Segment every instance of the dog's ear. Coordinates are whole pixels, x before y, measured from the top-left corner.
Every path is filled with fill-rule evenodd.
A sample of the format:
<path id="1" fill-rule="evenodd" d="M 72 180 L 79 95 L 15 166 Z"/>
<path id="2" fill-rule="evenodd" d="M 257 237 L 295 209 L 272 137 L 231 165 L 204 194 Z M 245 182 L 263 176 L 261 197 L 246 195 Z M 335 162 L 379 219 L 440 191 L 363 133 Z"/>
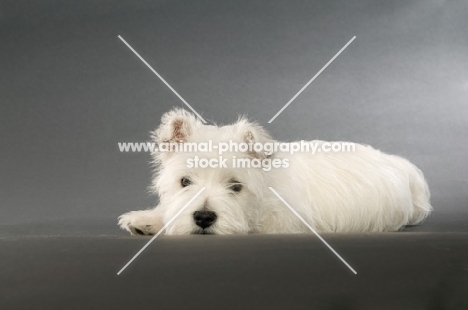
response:
<path id="1" fill-rule="evenodd" d="M 156 130 L 151 133 L 153 140 L 157 143 L 163 143 L 172 142 L 177 143 L 186 142 L 190 137 L 193 133 L 196 127 L 202 125 L 200 121 L 192 114 L 185 110 L 180 108 L 176 108 L 168 112 L 163 115 L 161 120 L 161 124 Z"/>
<path id="2" fill-rule="evenodd" d="M 273 142 L 272 138 L 266 130 L 261 126 L 254 122 L 250 122 L 244 117 L 240 117 L 238 121 L 234 124 L 234 128 L 236 128 L 237 133 L 239 140 L 248 144 L 253 142 L 253 144 L 258 143 L 264 144 L 268 142 Z M 252 151 L 248 151 L 248 153 L 251 157 L 258 158 L 262 159 L 268 157 L 264 152 L 257 152 L 253 150 Z"/>

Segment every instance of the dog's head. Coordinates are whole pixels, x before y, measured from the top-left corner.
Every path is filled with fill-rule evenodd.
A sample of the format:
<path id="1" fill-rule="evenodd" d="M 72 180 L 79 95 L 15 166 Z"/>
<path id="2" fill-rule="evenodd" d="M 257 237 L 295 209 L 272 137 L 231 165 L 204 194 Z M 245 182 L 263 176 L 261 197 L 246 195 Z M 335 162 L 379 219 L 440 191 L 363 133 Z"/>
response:
<path id="1" fill-rule="evenodd" d="M 205 125 L 190 113 L 182 109 L 175 109 L 163 115 L 160 127 L 152 133 L 153 140 L 159 145 L 160 150 L 152 154 L 156 167 L 156 171 L 152 189 L 160 196 L 160 203 L 158 207 L 164 216 L 164 223 L 169 222 L 204 186 L 204 191 L 179 214 L 167 228 L 166 234 L 220 234 L 247 233 L 255 230 L 256 224 L 261 216 L 262 199 L 265 192 L 265 171 L 260 168 L 243 168 L 239 160 L 266 159 L 265 153 L 252 150 L 241 150 L 233 147 L 221 154 L 216 147 L 223 143 L 239 144 L 270 141 L 270 137 L 261 127 L 242 118 L 232 125 L 222 126 Z M 216 148 L 205 150 L 203 144 L 209 148 L 209 143 Z"/>

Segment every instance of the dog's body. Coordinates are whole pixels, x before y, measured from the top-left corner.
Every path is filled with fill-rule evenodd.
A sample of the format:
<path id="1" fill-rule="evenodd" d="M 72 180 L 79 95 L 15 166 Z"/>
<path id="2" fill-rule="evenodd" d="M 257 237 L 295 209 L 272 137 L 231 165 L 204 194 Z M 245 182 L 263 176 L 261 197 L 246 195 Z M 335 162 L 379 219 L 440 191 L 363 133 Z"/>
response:
<path id="1" fill-rule="evenodd" d="M 313 154 L 306 152 L 292 153 L 279 151 L 267 156 L 263 153 L 252 151 L 235 151 L 222 154 L 228 163 L 228 168 L 187 168 L 187 160 L 196 156 L 210 159 L 219 157 L 218 152 L 187 153 L 179 152 L 157 152 L 153 154 L 155 162 L 158 167 L 152 188 L 160 197 L 160 203 L 155 209 L 129 212 L 119 218 L 119 225 L 133 234 L 154 234 L 173 218 L 176 214 L 203 186 L 207 188 L 166 228 L 166 234 L 194 234 L 299 233 L 309 232 L 308 228 L 284 204 L 268 187 L 273 189 L 313 227 L 320 232 L 369 232 L 396 231 L 404 226 L 420 223 L 432 210 L 429 200 L 428 186 L 420 170 L 404 158 L 385 154 L 368 146 L 356 144 L 355 152 L 324 152 Z M 240 143 L 250 141 L 265 143 L 273 141 L 261 127 L 242 119 L 232 125 L 219 127 L 204 125 L 192 115 L 184 110 L 177 109 L 167 113 L 163 117 L 161 126 L 152 134 L 156 143 L 168 142 L 197 143 L 212 140 L 214 144 L 231 140 Z M 240 158 L 261 160 L 267 158 L 289 163 L 288 167 L 273 168 L 269 171 L 259 168 L 231 168 L 235 160 Z M 324 142 L 313 141 L 319 145 Z"/>

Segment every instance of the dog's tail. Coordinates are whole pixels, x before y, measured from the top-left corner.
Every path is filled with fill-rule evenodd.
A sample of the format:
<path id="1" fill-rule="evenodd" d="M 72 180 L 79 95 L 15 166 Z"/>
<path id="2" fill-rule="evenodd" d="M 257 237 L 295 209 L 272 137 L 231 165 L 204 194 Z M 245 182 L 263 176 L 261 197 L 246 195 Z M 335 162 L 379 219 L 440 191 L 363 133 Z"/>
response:
<path id="1" fill-rule="evenodd" d="M 428 185 L 421 170 L 409 162 L 413 169 L 409 169 L 409 183 L 412 196 L 413 204 L 413 214 L 410 219 L 409 224 L 412 225 L 416 225 L 422 221 L 431 213 L 433 209 L 430 203 L 430 194 L 429 190 Z"/>

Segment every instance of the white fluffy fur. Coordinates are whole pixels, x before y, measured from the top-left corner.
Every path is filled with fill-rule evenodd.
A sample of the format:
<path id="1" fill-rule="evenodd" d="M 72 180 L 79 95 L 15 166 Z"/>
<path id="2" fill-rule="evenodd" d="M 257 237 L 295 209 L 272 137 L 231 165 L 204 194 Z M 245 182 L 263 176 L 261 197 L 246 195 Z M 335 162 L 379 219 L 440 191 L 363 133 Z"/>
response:
<path id="1" fill-rule="evenodd" d="M 396 231 L 406 225 L 419 224 L 431 211 L 428 186 L 420 170 L 404 158 L 385 154 L 368 146 L 356 144 L 356 152 L 344 153 L 299 153 L 293 154 L 277 152 L 271 158 L 289 159 L 289 168 L 279 168 L 266 172 L 261 169 L 217 168 L 187 168 L 186 160 L 196 155 L 206 158 L 218 157 L 217 153 L 190 154 L 177 152 L 169 153 L 154 153 L 153 157 L 157 168 L 152 188 L 160 197 L 160 204 L 154 209 L 126 213 L 119 217 L 119 225 L 133 234 L 155 234 L 203 187 L 207 188 L 175 220 L 166 230 L 166 234 L 185 234 L 200 233 L 201 229 L 194 223 L 193 212 L 201 210 L 214 211 L 219 218 L 204 232 L 216 234 L 279 233 L 306 233 L 308 229 L 267 187 L 272 187 L 310 224 L 319 232 L 371 232 Z M 273 141 L 263 128 L 242 118 L 232 125 L 224 126 L 206 126 L 185 110 L 176 109 L 164 114 L 160 127 L 152 135 L 156 143 L 171 141 L 204 142 L 212 139 L 214 144 L 231 140 L 243 143 L 246 139 L 262 142 Z M 238 180 L 244 187 L 236 194 L 228 187 L 231 179 Z M 223 158 L 262 156 L 264 154 L 238 153 L 223 154 Z M 190 177 L 192 185 L 182 188 L 181 177 Z"/>

